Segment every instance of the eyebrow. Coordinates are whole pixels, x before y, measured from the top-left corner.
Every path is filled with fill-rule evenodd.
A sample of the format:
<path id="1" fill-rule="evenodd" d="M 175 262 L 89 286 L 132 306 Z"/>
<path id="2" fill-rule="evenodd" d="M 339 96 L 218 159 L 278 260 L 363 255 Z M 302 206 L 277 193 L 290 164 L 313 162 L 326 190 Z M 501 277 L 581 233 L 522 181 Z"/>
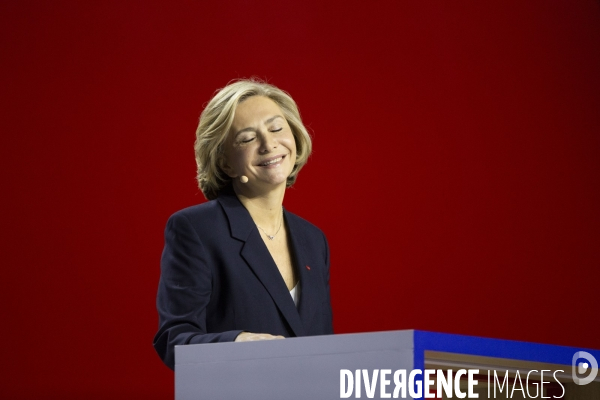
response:
<path id="1" fill-rule="evenodd" d="M 248 127 L 242 129 L 237 132 L 236 132 L 234 137 L 236 137 L 240 134 L 244 132 L 251 131 L 255 131 L 255 128 L 253 127 Z M 276 119 L 279 118 L 284 118 L 280 115 L 277 115 L 273 116 L 264 121 L 264 124 L 268 124 L 272 122 Z"/>

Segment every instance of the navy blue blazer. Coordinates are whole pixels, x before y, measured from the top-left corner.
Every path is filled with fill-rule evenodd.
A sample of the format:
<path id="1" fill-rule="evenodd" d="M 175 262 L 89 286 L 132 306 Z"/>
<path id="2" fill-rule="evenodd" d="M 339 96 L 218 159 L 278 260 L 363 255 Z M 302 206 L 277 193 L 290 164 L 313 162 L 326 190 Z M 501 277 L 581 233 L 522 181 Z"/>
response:
<path id="1" fill-rule="evenodd" d="M 224 188 L 217 199 L 179 211 L 169 218 L 165 231 L 165 245 L 161 261 L 161 274 L 157 297 L 157 307 L 159 315 L 159 329 L 154 338 L 154 347 L 167 366 L 174 369 L 174 345 L 233 341 L 241 331 L 279 335 L 286 337 L 333 334 L 329 289 L 329 248 L 325 237 L 320 229 L 303 219 L 284 210 L 284 218 L 288 227 L 293 263 L 300 281 L 301 289 L 298 308 L 294 303 L 279 271 L 250 215 L 230 187 Z"/>

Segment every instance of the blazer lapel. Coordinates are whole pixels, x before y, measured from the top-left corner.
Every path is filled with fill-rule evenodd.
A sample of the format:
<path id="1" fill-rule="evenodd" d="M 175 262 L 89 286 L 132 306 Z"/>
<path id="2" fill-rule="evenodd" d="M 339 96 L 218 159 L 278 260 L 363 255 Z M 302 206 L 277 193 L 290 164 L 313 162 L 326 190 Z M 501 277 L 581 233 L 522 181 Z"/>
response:
<path id="1" fill-rule="evenodd" d="M 228 218 L 232 236 L 237 239 L 245 242 L 240 254 L 261 282 L 269 294 L 296 336 L 305 336 L 305 330 L 297 310 L 278 269 L 260 235 L 249 213 L 241 203 L 231 188 L 225 188 L 218 199 Z"/>
<path id="2" fill-rule="evenodd" d="M 316 275 L 317 271 L 311 271 L 310 266 L 306 262 L 306 252 L 307 246 L 304 232 L 296 223 L 295 218 L 288 217 L 288 212 L 285 210 L 286 221 L 289 228 L 290 243 L 292 244 L 292 251 L 300 281 L 301 287 L 300 298 L 298 311 L 304 327 L 309 326 L 316 311 L 321 305 L 315 304 L 314 300 L 320 298 L 315 291 L 317 287 L 315 283 Z"/>

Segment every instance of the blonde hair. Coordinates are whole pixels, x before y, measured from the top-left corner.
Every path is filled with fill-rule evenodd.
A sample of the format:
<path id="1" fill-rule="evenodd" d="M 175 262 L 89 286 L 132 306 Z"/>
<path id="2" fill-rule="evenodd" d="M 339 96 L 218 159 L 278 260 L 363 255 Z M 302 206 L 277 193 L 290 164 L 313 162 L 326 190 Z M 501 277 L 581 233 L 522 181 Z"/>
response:
<path id="1" fill-rule="evenodd" d="M 301 119 L 297 105 L 288 93 L 274 86 L 255 79 L 242 79 L 229 84 L 218 91 L 209 102 L 201 114 L 194 145 L 195 157 L 197 165 L 197 181 L 200 189 L 208 200 L 215 199 L 221 189 L 232 180 L 220 167 L 220 162 L 224 154 L 224 144 L 231 127 L 237 107 L 242 102 L 246 99 L 253 96 L 264 96 L 275 102 L 282 111 L 291 129 L 295 139 L 297 156 L 295 164 L 291 173 L 287 178 L 286 187 L 293 185 L 301 168 L 305 165 L 312 150 L 312 141 Z"/>

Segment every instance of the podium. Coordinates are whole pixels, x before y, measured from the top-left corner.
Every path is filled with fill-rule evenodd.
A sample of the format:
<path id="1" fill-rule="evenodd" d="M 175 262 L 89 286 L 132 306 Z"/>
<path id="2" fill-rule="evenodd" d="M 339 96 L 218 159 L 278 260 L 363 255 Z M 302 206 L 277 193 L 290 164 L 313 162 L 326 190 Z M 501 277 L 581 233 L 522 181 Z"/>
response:
<path id="1" fill-rule="evenodd" d="M 538 391 L 538 398 L 563 398 L 569 400 L 600 400 L 600 373 L 589 384 L 578 385 L 575 380 L 587 377 L 581 366 L 588 365 L 587 376 L 591 376 L 593 366 L 588 360 L 600 360 L 600 351 L 587 349 L 411 330 L 305 337 L 253 342 L 204 344 L 179 346 L 175 348 L 175 400 L 224 399 L 228 400 L 311 399 L 323 400 L 346 398 L 392 398 L 398 382 L 394 383 L 393 376 L 395 371 L 406 371 L 406 378 L 413 370 L 455 371 L 454 390 L 467 394 L 469 382 L 466 372 L 459 379 L 455 376 L 459 370 L 478 370 L 472 377 L 479 383 L 471 389 L 479 399 L 493 398 L 532 399 L 534 389 Z M 425 398 L 426 391 L 435 397 L 436 385 L 425 388 L 423 380 L 424 374 L 416 374 L 413 389 L 420 384 L 423 391 L 414 396 L 397 391 L 398 398 Z M 584 363 L 574 369 L 575 355 L 584 356 Z M 448 397 L 447 393 L 440 389 L 440 399 Z M 382 382 L 383 373 L 391 370 Z"/>

